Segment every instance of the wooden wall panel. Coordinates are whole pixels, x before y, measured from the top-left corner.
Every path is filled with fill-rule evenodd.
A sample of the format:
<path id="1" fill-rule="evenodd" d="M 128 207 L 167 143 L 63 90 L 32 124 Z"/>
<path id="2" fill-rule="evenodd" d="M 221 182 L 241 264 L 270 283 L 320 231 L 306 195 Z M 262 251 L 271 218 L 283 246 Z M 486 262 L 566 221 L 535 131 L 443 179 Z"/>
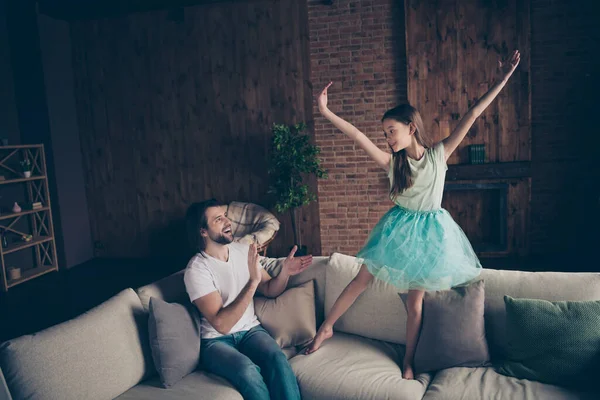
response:
<path id="1" fill-rule="evenodd" d="M 530 220 L 531 178 L 519 178 L 515 179 L 486 179 L 474 181 L 447 182 L 442 205 L 452 216 L 466 234 L 477 253 L 488 257 L 499 256 L 517 255 L 524 256 L 528 254 L 530 245 Z"/>
<path id="2" fill-rule="evenodd" d="M 181 244 L 174 236 L 187 206 L 192 202 L 214 197 L 226 201 L 250 201 L 269 207 L 267 165 L 272 123 L 312 122 L 312 94 L 309 80 L 307 11 L 305 2 L 281 1 L 230 2 L 185 8 L 184 12 L 156 11 L 90 21 L 71 23 L 79 123 L 93 236 L 105 256 L 148 256 L 160 251 L 166 253 Z M 304 242 L 313 253 L 320 254 L 320 245 L 318 206 L 314 203 L 304 210 L 300 227 Z M 294 242 L 289 217 L 279 216 L 283 226 L 270 250 L 271 255 L 283 255 Z M 316 192 L 316 180 L 309 183 Z"/>
<path id="3" fill-rule="evenodd" d="M 448 164 L 464 164 L 469 162 L 468 146 L 472 144 L 485 144 L 486 162 L 495 164 L 493 168 L 483 165 L 473 165 L 469 170 L 478 179 L 453 182 L 455 186 L 464 186 L 457 190 L 446 190 L 443 206 L 448 208 L 480 254 L 486 256 L 527 255 L 529 250 L 529 214 L 531 185 L 529 175 L 513 179 L 495 175 L 495 171 L 508 171 L 515 161 L 531 161 L 530 64 L 530 18 L 529 1 L 512 0 L 489 2 L 467 2 L 456 0 L 423 1 L 417 0 L 405 0 L 408 96 L 409 102 L 422 112 L 426 132 L 436 142 L 448 136 L 475 101 L 483 95 L 496 80 L 497 60 L 507 57 L 515 48 L 521 51 L 521 63 L 501 93 L 477 120 L 457 150 L 448 160 Z M 497 190 L 493 187 L 505 187 Z"/>
<path id="4" fill-rule="evenodd" d="M 506 56 L 517 47 L 522 53 L 520 65 L 507 85 L 495 101 L 476 122 L 459 148 L 448 161 L 452 164 L 468 162 L 467 145 L 485 143 L 488 162 L 501 162 L 530 159 L 529 50 L 530 46 L 529 1 L 512 0 L 493 2 L 467 2 L 456 0 L 423 1 L 417 0 L 406 0 L 406 30 L 408 69 L 408 101 L 421 112 L 424 120 L 426 132 L 438 141 L 448 136 L 472 104 L 487 91 L 493 79 L 497 60 Z"/>

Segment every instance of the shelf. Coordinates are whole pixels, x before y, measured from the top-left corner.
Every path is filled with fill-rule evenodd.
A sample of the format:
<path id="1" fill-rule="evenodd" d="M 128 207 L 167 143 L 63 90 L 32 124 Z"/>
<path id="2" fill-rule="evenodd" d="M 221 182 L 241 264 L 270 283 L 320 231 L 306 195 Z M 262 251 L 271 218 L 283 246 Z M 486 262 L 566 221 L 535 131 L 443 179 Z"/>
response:
<path id="1" fill-rule="evenodd" d="M 3 253 L 6 254 L 12 253 L 17 251 L 43 243 L 53 240 L 53 237 L 49 236 L 40 236 L 35 238 L 28 242 L 18 242 L 10 244 L 5 248 L 3 249 Z"/>
<path id="2" fill-rule="evenodd" d="M 41 149 L 43 146 L 43 144 L 33 144 L 29 145 L 25 144 L 27 145 L 14 145 L 0 146 L 0 150 L 17 149 Z"/>
<path id="3" fill-rule="evenodd" d="M 505 179 L 524 178 L 531 177 L 531 162 L 527 161 L 518 161 L 516 162 L 490 163 L 476 164 L 460 164 L 448 165 L 448 169 L 446 177 L 446 181 L 465 180 L 496 179 Z"/>
<path id="4" fill-rule="evenodd" d="M 58 269 L 56 265 L 47 265 L 33 268 L 23 271 L 21 277 L 13 280 L 9 280 L 7 275 L 7 287 L 9 288 L 40 276 L 52 271 L 57 271 Z"/>
<path id="5" fill-rule="evenodd" d="M 7 179 L 0 181 L 0 184 L 8 184 L 24 182 L 47 179 L 45 175 L 38 175 L 27 178 Z"/>
<path id="6" fill-rule="evenodd" d="M 25 215 L 31 214 L 42 211 L 48 211 L 50 207 L 43 207 L 41 208 L 37 208 L 37 209 L 21 211 L 22 212 L 17 213 L 3 214 L 5 215 L 0 214 L 0 220 L 8 219 L 17 217 Z"/>

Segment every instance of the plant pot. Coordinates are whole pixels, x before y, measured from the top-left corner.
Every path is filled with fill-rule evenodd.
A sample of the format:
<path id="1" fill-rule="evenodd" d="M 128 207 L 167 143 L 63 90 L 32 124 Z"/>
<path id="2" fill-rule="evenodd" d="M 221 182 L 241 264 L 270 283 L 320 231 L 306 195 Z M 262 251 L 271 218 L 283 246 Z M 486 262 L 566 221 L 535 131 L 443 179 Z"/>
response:
<path id="1" fill-rule="evenodd" d="M 31 171 L 24 171 L 23 174 L 24 177 L 27 178 L 31 177 Z"/>
<path id="2" fill-rule="evenodd" d="M 305 245 L 300 245 L 302 246 L 298 246 L 298 248 L 294 256 L 297 257 L 299 257 L 304 256 L 308 254 L 307 246 Z M 290 250 L 291 252 L 291 247 Z"/>

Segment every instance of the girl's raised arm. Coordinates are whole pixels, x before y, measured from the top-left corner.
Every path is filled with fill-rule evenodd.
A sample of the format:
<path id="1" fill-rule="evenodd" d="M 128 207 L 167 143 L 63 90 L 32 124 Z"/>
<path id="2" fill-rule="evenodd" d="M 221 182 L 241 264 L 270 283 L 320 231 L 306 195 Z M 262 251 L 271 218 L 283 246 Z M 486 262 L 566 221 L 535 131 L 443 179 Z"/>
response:
<path id="1" fill-rule="evenodd" d="M 501 79 L 494 84 L 468 111 L 451 134 L 447 138 L 443 140 L 446 161 L 455 150 L 471 128 L 475 121 L 497 96 L 505 85 L 519 63 L 520 59 L 520 53 L 516 49 L 508 61 L 502 62 L 498 61 L 501 69 Z"/>
<path id="2" fill-rule="evenodd" d="M 378 147 L 364 134 L 354 126 L 336 115 L 328 109 L 327 104 L 328 99 L 327 95 L 327 91 L 333 82 L 330 82 L 320 93 L 317 98 L 317 103 L 321 114 L 331 122 L 340 130 L 355 141 L 375 162 L 387 171 L 389 168 L 391 154 L 384 151 Z"/>

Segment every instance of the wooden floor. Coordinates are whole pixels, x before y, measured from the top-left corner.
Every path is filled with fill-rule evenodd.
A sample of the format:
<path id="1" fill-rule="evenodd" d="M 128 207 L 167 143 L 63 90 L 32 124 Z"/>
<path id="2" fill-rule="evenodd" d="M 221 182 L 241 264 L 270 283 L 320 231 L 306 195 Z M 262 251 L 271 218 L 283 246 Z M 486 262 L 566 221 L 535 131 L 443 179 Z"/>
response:
<path id="1" fill-rule="evenodd" d="M 7 293 L 0 293 L 0 343 L 8 339 L 35 332 L 72 318 L 103 302 L 120 291 L 129 287 L 136 288 L 164 277 L 185 267 L 186 259 L 170 262 L 154 260 L 133 260 L 96 259 L 65 271 L 53 272 L 36 279 L 11 288 Z M 600 266 L 590 262 L 573 262 L 566 258 L 549 257 L 532 259 L 482 259 L 482 264 L 485 268 L 526 270 L 531 271 L 560 271 L 583 272 L 593 271 L 600 272 Z"/>

